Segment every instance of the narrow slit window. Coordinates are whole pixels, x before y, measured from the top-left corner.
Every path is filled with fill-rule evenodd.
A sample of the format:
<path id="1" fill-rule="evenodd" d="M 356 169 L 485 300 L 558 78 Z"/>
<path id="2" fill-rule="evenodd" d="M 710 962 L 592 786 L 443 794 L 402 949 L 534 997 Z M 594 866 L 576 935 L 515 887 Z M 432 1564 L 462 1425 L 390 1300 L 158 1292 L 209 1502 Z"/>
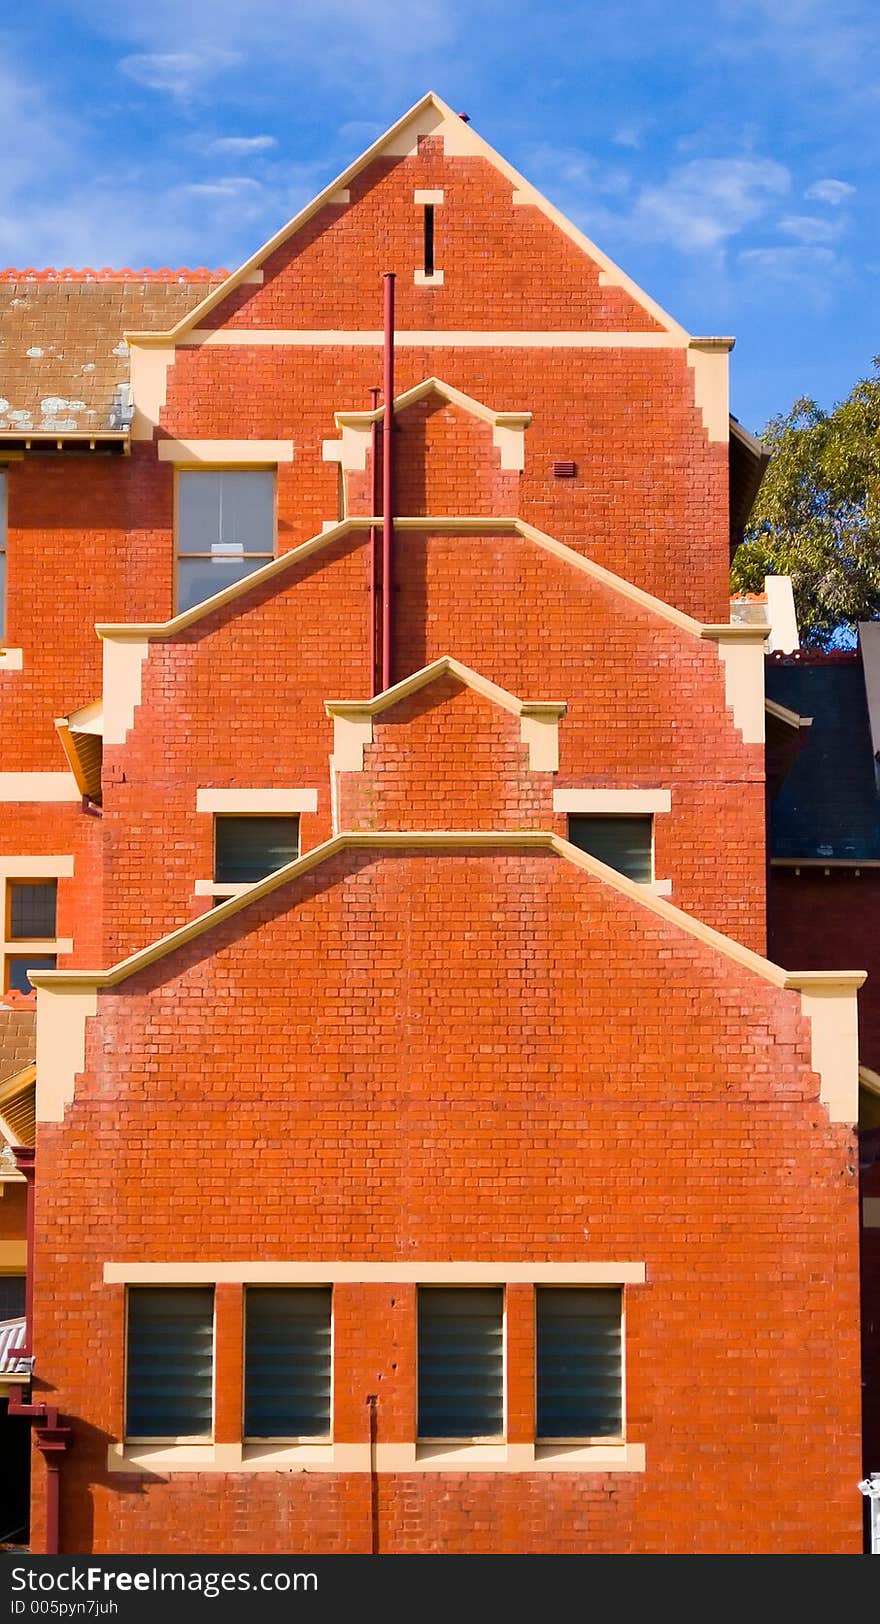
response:
<path id="1" fill-rule="evenodd" d="M 214 882 L 228 884 L 255 883 L 299 856 L 299 819 L 295 816 L 230 815 L 215 816 L 215 853 Z"/>
<path id="2" fill-rule="evenodd" d="M 536 1288 L 537 1352 L 537 1403 L 536 1434 L 539 1439 L 621 1438 L 623 1434 L 622 1364 L 622 1288 Z"/>
<path id="3" fill-rule="evenodd" d="M 569 817 L 568 840 L 581 850 L 635 881 L 649 884 L 653 879 L 653 816 L 601 815 L 580 815 Z"/>
<path id="4" fill-rule="evenodd" d="M 128 1289 L 126 1437 L 150 1439 L 211 1438 L 213 1426 L 213 1349 L 214 1287 L 138 1287 Z"/>
<path id="5" fill-rule="evenodd" d="M 421 1438 L 468 1439 L 503 1436 L 503 1288 L 427 1288 L 418 1291 L 418 1433 Z"/>
<path id="6" fill-rule="evenodd" d="M 435 270 L 434 247 L 435 225 L 433 204 L 426 204 L 424 208 L 424 276 L 433 276 Z"/>
<path id="7" fill-rule="evenodd" d="M 331 1287 L 249 1287 L 246 1296 L 245 1407 L 244 1433 L 247 1438 L 329 1438 L 331 1429 Z"/>
<path id="8" fill-rule="evenodd" d="M 56 935 L 57 880 L 53 879 L 40 881 L 10 881 L 8 885 L 8 928 L 10 940 L 52 940 Z"/>

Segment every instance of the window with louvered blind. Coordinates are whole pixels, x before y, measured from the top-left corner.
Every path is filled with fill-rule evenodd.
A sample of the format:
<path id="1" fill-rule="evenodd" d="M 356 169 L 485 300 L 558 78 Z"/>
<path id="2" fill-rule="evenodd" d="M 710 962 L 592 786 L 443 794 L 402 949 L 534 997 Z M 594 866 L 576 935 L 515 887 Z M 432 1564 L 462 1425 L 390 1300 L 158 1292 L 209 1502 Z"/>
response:
<path id="1" fill-rule="evenodd" d="M 471 1439 L 503 1436 L 504 1391 L 503 1360 L 503 1288 L 424 1288 L 418 1290 L 418 1433 L 421 1438 Z"/>
<path id="2" fill-rule="evenodd" d="M 213 1426 L 213 1350 L 214 1288 L 160 1287 L 138 1287 L 128 1289 L 126 1436 L 130 1438 L 210 1438 Z"/>
<path id="3" fill-rule="evenodd" d="M 653 820 L 651 816 L 607 815 L 578 815 L 568 819 L 568 837 L 570 842 L 581 850 L 637 882 L 648 883 L 653 880 Z"/>
<path id="4" fill-rule="evenodd" d="M 202 469 L 177 474 L 177 543 L 178 557 L 177 612 L 183 612 L 242 579 L 268 562 L 274 556 L 276 528 L 275 509 L 275 473 L 271 470 Z"/>
<path id="5" fill-rule="evenodd" d="M 248 1287 L 246 1297 L 245 1376 L 245 1436 L 252 1439 L 329 1438 L 331 1430 L 331 1380 L 332 1348 L 331 1287 Z"/>
<path id="6" fill-rule="evenodd" d="M 536 1435 L 541 1439 L 621 1438 L 623 1431 L 622 1385 L 622 1292 L 620 1288 L 537 1288 L 536 1293 L 537 1345 L 537 1402 Z"/>
<path id="7" fill-rule="evenodd" d="M 238 884 L 256 882 L 299 856 L 299 820 L 297 816 L 245 815 L 216 815 L 214 822 L 215 838 L 215 856 L 214 879 L 216 883 Z"/>

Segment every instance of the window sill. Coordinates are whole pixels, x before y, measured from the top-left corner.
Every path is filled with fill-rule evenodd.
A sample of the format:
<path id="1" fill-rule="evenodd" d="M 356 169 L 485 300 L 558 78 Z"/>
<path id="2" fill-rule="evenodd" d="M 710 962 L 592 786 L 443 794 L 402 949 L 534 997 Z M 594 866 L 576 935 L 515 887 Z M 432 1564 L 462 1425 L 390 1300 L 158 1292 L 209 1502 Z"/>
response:
<path id="1" fill-rule="evenodd" d="M 110 1474 L 143 1473 L 164 1476 L 179 1473 L 217 1473 L 240 1474 L 265 1471 L 331 1471 L 339 1473 L 370 1470 L 370 1444 L 341 1444 L 314 1442 L 270 1444 L 262 1443 L 219 1443 L 200 1445 L 190 1443 L 158 1445 L 134 1443 L 108 1445 L 107 1469 Z"/>
<path id="2" fill-rule="evenodd" d="M 365 1473 L 374 1469 L 381 1473 L 468 1472 L 508 1472 L 531 1473 L 562 1472 L 645 1472 L 645 1445 L 632 1443 L 615 1445 L 601 1444 L 439 1444 L 410 1442 L 378 1444 L 373 1462 L 369 1443 L 240 1444 L 110 1444 L 107 1454 L 108 1474 L 153 1474 L 159 1477 L 180 1473 L 207 1473 L 304 1472 Z"/>

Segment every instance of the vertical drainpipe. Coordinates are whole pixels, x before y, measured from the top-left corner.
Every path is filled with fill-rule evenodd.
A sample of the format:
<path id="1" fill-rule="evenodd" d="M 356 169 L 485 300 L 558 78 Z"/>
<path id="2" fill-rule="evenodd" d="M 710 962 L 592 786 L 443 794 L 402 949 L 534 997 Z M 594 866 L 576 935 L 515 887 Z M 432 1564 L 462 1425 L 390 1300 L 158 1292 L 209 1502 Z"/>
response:
<path id="1" fill-rule="evenodd" d="M 379 589 L 381 561 L 379 555 L 378 527 L 374 524 L 370 528 L 369 647 L 369 667 L 370 691 L 372 696 L 380 691 L 379 670 Z M 375 517 L 379 512 L 381 497 L 381 479 L 379 465 L 380 428 L 378 420 L 374 419 L 371 425 L 371 496 L 370 513 Z M 370 389 L 371 411 L 377 411 L 381 391 L 376 387 Z"/>
<path id="2" fill-rule="evenodd" d="M 393 536 L 393 461 L 392 444 L 394 408 L 394 295 L 395 273 L 384 273 L 384 374 L 383 459 L 383 530 L 382 553 L 382 641 L 381 684 L 382 690 L 390 688 L 392 680 L 392 558 Z"/>
<path id="3" fill-rule="evenodd" d="M 35 1148 L 27 1146 L 13 1146 L 13 1154 L 17 1170 L 22 1173 L 26 1181 L 26 1281 L 25 1304 L 25 1342 L 19 1353 L 22 1357 L 31 1356 L 33 1349 L 33 1304 L 34 1270 L 35 1200 Z"/>

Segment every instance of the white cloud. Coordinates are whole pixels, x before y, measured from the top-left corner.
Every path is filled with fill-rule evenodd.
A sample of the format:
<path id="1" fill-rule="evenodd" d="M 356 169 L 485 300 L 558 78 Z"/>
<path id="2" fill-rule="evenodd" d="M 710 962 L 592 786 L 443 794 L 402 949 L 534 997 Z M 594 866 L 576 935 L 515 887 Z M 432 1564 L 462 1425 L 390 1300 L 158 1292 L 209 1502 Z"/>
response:
<path id="1" fill-rule="evenodd" d="M 849 183 L 833 178 L 825 178 L 813 183 L 804 194 L 808 199 L 826 203 L 832 206 L 836 207 L 855 193 L 856 188 Z"/>
<path id="2" fill-rule="evenodd" d="M 805 244 L 827 243 L 838 235 L 839 223 L 812 216 L 789 216 L 779 220 L 779 230 L 793 237 Z"/>
<path id="3" fill-rule="evenodd" d="M 630 233 L 640 239 L 670 243 L 685 251 L 721 250 L 725 241 L 765 214 L 774 200 L 790 190 L 789 170 L 773 160 L 748 157 L 724 159 L 695 159 L 673 170 L 663 185 L 644 188 L 638 198 L 629 220 Z"/>
<path id="4" fill-rule="evenodd" d="M 620 147 L 632 150 L 638 150 L 643 144 L 644 126 L 637 123 L 626 123 L 615 130 L 612 136 L 613 143 Z"/>
<path id="5" fill-rule="evenodd" d="M 274 136 L 264 134 L 251 137 L 226 137 L 218 138 L 210 142 L 205 150 L 210 154 L 230 156 L 244 156 L 273 149 L 279 144 Z"/>
<path id="6" fill-rule="evenodd" d="M 210 79 L 241 60 L 237 53 L 213 48 L 204 48 L 198 51 L 128 55 L 121 59 L 118 65 L 121 72 L 146 89 L 167 93 L 179 98 L 185 98 L 197 91 Z"/>
<path id="7" fill-rule="evenodd" d="M 779 282 L 788 283 L 826 284 L 830 272 L 836 269 L 838 263 L 835 253 L 829 248 L 803 245 L 742 250 L 738 257 L 740 264 L 744 269 Z"/>

